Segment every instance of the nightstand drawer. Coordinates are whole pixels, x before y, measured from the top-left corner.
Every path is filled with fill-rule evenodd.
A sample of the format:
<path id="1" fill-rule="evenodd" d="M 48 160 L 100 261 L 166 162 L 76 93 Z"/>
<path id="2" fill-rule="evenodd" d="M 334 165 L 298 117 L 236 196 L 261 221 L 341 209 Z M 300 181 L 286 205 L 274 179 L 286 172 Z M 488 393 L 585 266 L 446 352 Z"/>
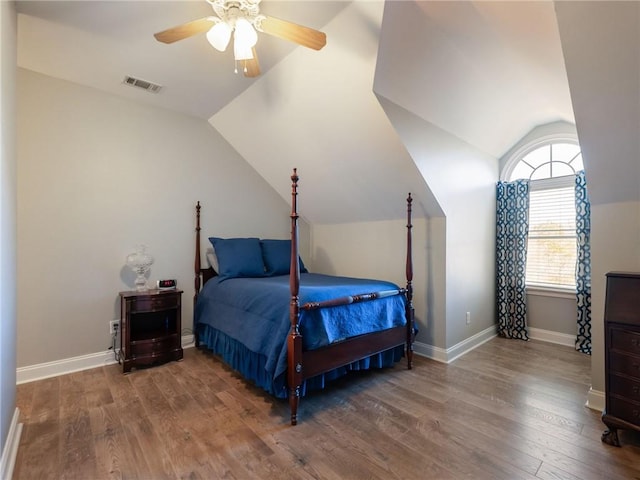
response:
<path id="1" fill-rule="evenodd" d="M 631 353 L 640 356 L 640 332 L 618 327 L 612 327 L 610 330 L 610 348 L 620 351 Z"/>
<path id="2" fill-rule="evenodd" d="M 620 353 L 611 351 L 610 354 L 609 373 L 612 374 L 618 373 L 640 380 L 640 356 L 630 355 Z"/>
<path id="3" fill-rule="evenodd" d="M 161 295 L 152 295 L 137 297 L 131 299 L 131 307 L 134 312 L 147 312 L 178 308 L 180 301 L 180 295 L 174 294 L 163 294 Z"/>
<path id="4" fill-rule="evenodd" d="M 609 375 L 609 390 L 611 394 L 619 396 L 640 404 L 640 379 L 635 380 L 615 375 Z"/>
<path id="5" fill-rule="evenodd" d="M 152 355 L 159 352 L 167 352 L 181 347 L 180 340 L 181 340 L 177 334 L 161 337 L 141 340 L 131 341 L 130 352 L 132 356 L 139 356 Z"/>

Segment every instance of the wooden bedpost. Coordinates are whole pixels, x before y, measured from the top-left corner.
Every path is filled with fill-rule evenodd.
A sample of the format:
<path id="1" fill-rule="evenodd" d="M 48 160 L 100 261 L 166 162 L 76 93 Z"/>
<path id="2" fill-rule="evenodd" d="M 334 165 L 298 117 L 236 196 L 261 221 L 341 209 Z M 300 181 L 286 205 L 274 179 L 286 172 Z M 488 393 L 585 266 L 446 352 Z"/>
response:
<path id="1" fill-rule="evenodd" d="M 200 239 L 200 233 L 201 229 L 200 224 L 200 212 L 201 206 L 198 200 L 196 207 L 196 228 L 195 251 L 194 274 L 195 274 L 194 281 L 195 294 L 194 295 L 194 306 L 197 299 L 201 284 L 201 278 L 200 274 L 201 266 Z"/>
<path id="2" fill-rule="evenodd" d="M 193 302 L 194 312 L 194 334 L 196 346 L 197 348 L 199 345 L 197 334 L 195 334 L 195 307 L 201 285 L 201 260 L 200 237 L 201 226 L 200 225 L 200 210 L 201 208 L 199 200 L 196 205 L 196 237 L 195 242 L 194 281 L 194 290 L 195 290 Z"/>
<path id="3" fill-rule="evenodd" d="M 407 334 L 406 343 L 407 365 L 408 369 L 412 369 L 413 359 L 414 318 L 414 308 L 412 303 L 413 293 L 412 281 L 413 277 L 412 252 L 412 198 L 410 192 L 407 198 L 407 244 L 406 275 L 407 282 L 406 291 L 406 297 L 407 301 L 406 308 L 406 316 Z"/>
<path id="4" fill-rule="evenodd" d="M 303 375 L 302 370 L 302 338 L 299 328 L 299 317 L 300 313 L 299 298 L 300 273 L 299 266 L 298 226 L 297 199 L 297 188 L 298 180 L 297 169 L 293 168 L 292 181 L 292 196 L 291 227 L 291 250 L 290 273 L 290 291 L 291 295 L 290 308 L 290 319 L 291 327 L 287 342 L 288 352 L 288 374 L 289 400 L 291 415 L 291 425 L 297 425 L 297 412 L 300 398 Z"/>

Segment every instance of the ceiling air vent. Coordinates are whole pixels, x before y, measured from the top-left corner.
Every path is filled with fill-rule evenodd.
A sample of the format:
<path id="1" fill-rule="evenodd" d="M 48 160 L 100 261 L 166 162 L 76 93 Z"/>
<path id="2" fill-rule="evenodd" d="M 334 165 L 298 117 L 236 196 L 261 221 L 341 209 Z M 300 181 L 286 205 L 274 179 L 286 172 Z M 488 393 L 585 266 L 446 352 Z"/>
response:
<path id="1" fill-rule="evenodd" d="M 148 81 L 136 78 L 129 76 L 125 76 L 123 83 L 135 87 L 137 87 L 152 93 L 158 93 L 162 88 L 162 86 Z"/>

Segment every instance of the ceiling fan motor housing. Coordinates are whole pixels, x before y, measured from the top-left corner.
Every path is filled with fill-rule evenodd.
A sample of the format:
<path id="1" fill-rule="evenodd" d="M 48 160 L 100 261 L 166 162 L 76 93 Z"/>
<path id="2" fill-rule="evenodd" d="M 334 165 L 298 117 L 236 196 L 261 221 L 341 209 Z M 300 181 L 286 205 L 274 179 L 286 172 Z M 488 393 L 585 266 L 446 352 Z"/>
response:
<path id="1" fill-rule="evenodd" d="M 233 27 L 238 18 L 244 18 L 250 22 L 255 27 L 259 29 L 263 16 L 259 15 L 259 4 L 261 0 L 206 0 L 210 4 L 219 18 Z"/>

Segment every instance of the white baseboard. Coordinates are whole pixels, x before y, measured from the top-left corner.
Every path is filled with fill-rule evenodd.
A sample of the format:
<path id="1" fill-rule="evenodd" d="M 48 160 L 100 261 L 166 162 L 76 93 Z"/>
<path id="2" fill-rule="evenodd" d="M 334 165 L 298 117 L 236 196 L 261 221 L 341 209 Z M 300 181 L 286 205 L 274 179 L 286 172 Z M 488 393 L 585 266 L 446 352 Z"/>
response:
<path id="1" fill-rule="evenodd" d="M 449 363 L 493 338 L 497 335 L 495 326 L 491 326 L 475 335 L 447 349 L 444 349 L 427 344 L 418 342 L 414 342 L 414 350 L 416 354 L 444 363 Z M 575 347 L 575 336 L 573 335 L 536 328 L 529 327 L 529 337 L 532 339 L 566 346 Z"/>
<path id="2" fill-rule="evenodd" d="M 0 460 L 0 479 L 5 480 L 10 480 L 12 477 L 18 450 L 23 425 L 18 422 L 20 414 L 19 410 L 17 407 L 14 412 L 14 413 Z"/>
<path id="3" fill-rule="evenodd" d="M 114 352 L 110 350 L 108 351 L 85 355 L 49 362 L 24 367 L 20 367 L 16 369 L 17 385 L 21 384 L 66 374 L 116 363 Z"/>
<path id="4" fill-rule="evenodd" d="M 550 343 L 558 344 L 566 346 L 575 347 L 576 335 L 572 335 L 558 332 L 541 329 L 532 327 L 528 327 L 530 339 L 542 341 Z"/>
<path id="5" fill-rule="evenodd" d="M 491 326 L 484 330 L 447 349 L 444 349 L 420 342 L 414 342 L 414 352 L 419 355 L 444 363 L 449 363 L 490 340 L 497 335 L 495 326 Z"/>
<path id="6" fill-rule="evenodd" d="M 605 408 L 606 402 L 605 397 L 605 393 L 601 391 L 594 390 L 591 387 L 587 396 L 587 400 L 585 406 L 591 409 L 602 412 Z"/>
<path id="7" fill-rule="evenodd" d="M 414 353 L 421 356 L 444 363 L 448 363 L 447 361 L 446 350 L 432 345 L 420 342 L 414 341 Z"/>
<path id="8" fill-rule="evenodd" d="M 114 352 L 111 349 L 106 351 L 85 355 L 29 366 L 17 368 L 16 373 L 17 380 L 16 383 L 20 384 L 57 376 L 84 370 L 117 363 Z M 182 336 L 181 343 L 183 348 L 189 348 L 194 346 L 194 334 Z"/>

